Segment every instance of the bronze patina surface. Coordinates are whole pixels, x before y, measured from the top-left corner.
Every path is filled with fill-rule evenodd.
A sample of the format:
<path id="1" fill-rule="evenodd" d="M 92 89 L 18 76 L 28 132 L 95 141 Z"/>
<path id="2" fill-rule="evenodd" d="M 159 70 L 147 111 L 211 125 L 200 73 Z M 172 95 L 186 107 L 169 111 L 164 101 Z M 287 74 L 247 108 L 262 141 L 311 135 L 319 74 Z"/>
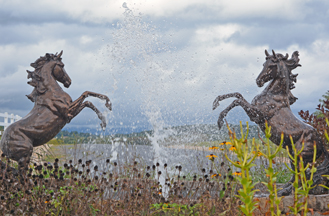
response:
<path id="1" fill-rule="evenodd" d="M 300 150 L 302 146 L 302 142 L 304 142 L 304 148 L 301 154 L 303 159 L 304 163 L 311 163 L 313 159 L 314 143 L 316 144 L 317 152 L 317 158 L 323 155 L 325 160 L 317 167 L 317 171 L 314 176 L 314 180 L 315 184 L 320 183 L 322 179 L 321 175 L 329 173 L 328 167 L 329 163 L 329 155 L 325 148 L 320 136 L 314 128 L 298 119 L 291 110 L 290 106 L 298 99 L 290 92 L 295 86 L 297 74 L 293 74 L 291 71 L 300 66 L 299 61 L 299 56 L 298 51 L 294 51 L 290 59 L 288 55 L 276 54 L 273 50 L 271 56 L 265 49 L 266 60 L 263 65 L 263 69 L 256 80 L 258 87 L 262 87 L 266 82 L 270 82 L 259 95 L 255 96 L 251 103 L 247 102 L 239 92 L 221 95 L 216 98 L 213 104 L 213 110 L 219 106 L 219 102 L 227 98 L 232 97 L 238 98 L 220 113 L 218 120 L 218 126 L 220 130 L 224 124 L 223 120 L 231 109 L 237 106 L 241 106 L 249 117 L 251 121 L 255 122 L 264 132 L 266 120 L 271 128 L 271 136 L 270 140 L 278 146 L 281 140 L 281 133 L 284 133 L 283 147 L 288 146 L 290 153 L 293 154 L 290 138 L 291 136 L 297 149 Z M 278 193 L 278 195 L 287 195 L 291 193 L 292 189 L 292 185 L 288 182 Z"/>
<path id="2" fill-rule="evenodd" d="M 106 119 L 96 107 L 90 101 L 84 101 L 86 97 L 91 96 L 106 100 L 105 106 L 111 111 L 111 104 L 109 98 L 105 95 L 100 94 L 87 91 L 82 94 L 79 98 L 74 101 L 71 98 L 60 86 L 58 82 L 63 84 L 67 89 L 71 84 L 71 80 L 65 70 L 61 58 L 63 51 L 58 54 L 48 54 L 38 59 L 30 65 L 36 70 L 32 71 L 28 71 L 28 79 L 32 79 L 27 83 L 34 87 L 32 93 L 26 96 L 34 103 L 34 107 L 25 117 L 18 121 L 13 123 L 4 131 L 0 144 L 1 149 L 7 157 L 16 161 L 19 163 L 20 168 L 28 166 L 33 151 L 33 147 L 37 147 L 46 143 L 58 134 L 63 127 L 68 123 L 86 107 L 88 107 L 95 111 L 101 121 L 102 128 L 106 128 Z"/>

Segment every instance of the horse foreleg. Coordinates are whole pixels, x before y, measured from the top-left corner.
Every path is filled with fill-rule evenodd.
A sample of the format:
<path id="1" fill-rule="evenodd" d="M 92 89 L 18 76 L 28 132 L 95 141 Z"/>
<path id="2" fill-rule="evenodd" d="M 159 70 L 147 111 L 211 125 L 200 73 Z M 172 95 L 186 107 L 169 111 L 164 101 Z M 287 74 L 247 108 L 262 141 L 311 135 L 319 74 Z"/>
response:
<path id="1" fill-rule="evenodd" d="M 228 98 L 233 97 L 235 97 L 239 99 L 243 99 L 243 97 L 240 93 L 236 92 L 234 93 L 232 93 L 221 95 L 218 96 L 213 103 L 213 110 L 215 110 L 219 105 L 219 101 L 221 101 Z"/>
<path id="2" fill-rule="evenodd" d="M 77 115 L 86 107 L 90 108 L 91 109 L 96 113 L 98 117 L 101 121 L 101 125 L 102 129 L 105 129 L 106 125 L 106 119 L 102 114 L 90 101 L 86 101 L 79 106 L 75 106 L 75 109 L 70 109 L 69 116 L 69 122 Z"/>
<path id="3" fill-rule="evenodd" d="M 85 99 L 86 98 L 90 96 L 99 98 L 106 101 L 105 105 L 110 111 L 112 108 L 112 107 L 111 103 L 109 99 L 106 95 L 101 94 L 88 91 L 85 91 L 81 96 L 70 104 L 69 111 L 78 109 L 82 104 Z"/>
<path id="4" fill-rule="evenodd" d="M 258 109 L 253 106 L 248 102 L 241 96 L 242 98 L 234 100 L 229 106 L 220 113 L 217 123 L 220 130 L 224 123 L 223 119 L 224 119 L 230 110 L 237 106 L 241 106 L 249 117 L 251 121 L 256 122 L 256 123 L 261 121 L 261 114 L 258 110 Z"/>

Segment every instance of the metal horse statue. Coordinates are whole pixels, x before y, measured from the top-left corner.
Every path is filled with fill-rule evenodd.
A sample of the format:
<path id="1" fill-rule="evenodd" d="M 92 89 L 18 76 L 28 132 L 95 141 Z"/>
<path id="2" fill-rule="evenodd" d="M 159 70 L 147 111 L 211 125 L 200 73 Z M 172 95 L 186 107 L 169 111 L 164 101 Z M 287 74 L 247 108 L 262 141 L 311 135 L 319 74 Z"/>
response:
<path id="1" fill-rule="evenodd" d="M 22 119 L 12 124 L 4 131 L 0 144 L 1 149 L 7 157 L 18 162 L 20 170 L 28 165 L 33 151 L 33 147 L 37 147 L 46 143 L 59 133 L 62 128 L 81 112 L 83 108 L 88 107 L 95 111 L 101 121 L 102 128 L 106 128 L 106 119 L 96 107 L 89 101 L 84 101 L 86 97 L 91 96 L 106 100 L 105 106 L 111 111 L 111 104 L 109 98 L 104 95 L 87 91 L 82 94 L 77 100 L 73 101 L 69 95 L 63 91 L 58 82 L 61 82 L 67 89 L 71 84 L 71 80 L 65 70 L 61 58 L 63 51 L 58 54 L 48 54 L 36 60 L 31 66 L 36 69 L 32 72 L 28 70 L 28 79 L 31 78 L 28 84 L 35 87 L 31 94 L 26 96 L 35 104 L 32 110 Z"/>
<path id="2" fill-rule="evenodd" d="M 301 65 L 299 64 L 298 51 L 295 51 L 289 60 L 288 55 L 276 54 L 273 50 L 271 56 L 265 49 L 266 59 L 263 69 L 257 78 L 256 82 L 258 87 L 262 87 L 265 83 L 271 81 L 259 95 L 255 96 L 251 103 L 247 102 L 239 92 L 221 95 L 216 98 L 213 104 L 213 110 L 219 106 L 219 102 L 227 98 L 233 97 L 237 98 L 225 109 L 220 114 L 218 120 L 218 126 L 220 130 L 224 124 L 223 120 L 231 109 L 237 106 L 241 106 L 249 116 L 250 120 L 258 124 L 262 131 L 265 131 L 265 122 L 267 121 L 269 126 L 271 126 L 271 136 L 270 140 L 277 145 L 281 142 L 281 133 L 284 133 L 283 147 L 288 146 L 290 153 L 293 154 L 291 143 L 289 136 L 291 135 L 295 144 L 297 149 L 300 150 L 302 146 L 302 142 L 304 142 L 304 148 L 301 154 L 304 163 L 312 163 L 314 148 L 314 142 L 316 143 L 317 153 L 317 158 L 323 155 L 325 160 L 317 167 L 317 171 L 314 176 L 314 181 L 316 185 L 322 180 L 321 175 L 329 173 L 329 155 L 325 148 L 320 136 L 315 129 L 299 120 L 292 112 L 290 106 L 298 99 L 291 94 L 291 89 L 295 88 L 296 78 L 298 74 L 293 74 L 292 70 Z M 283 189 L 278 192 L 278 195 L 286 195 L 290 194 L 292 190 L 291 180 L 283 186 Z M 291 162 L 292 169 L 294 167 Z"/>

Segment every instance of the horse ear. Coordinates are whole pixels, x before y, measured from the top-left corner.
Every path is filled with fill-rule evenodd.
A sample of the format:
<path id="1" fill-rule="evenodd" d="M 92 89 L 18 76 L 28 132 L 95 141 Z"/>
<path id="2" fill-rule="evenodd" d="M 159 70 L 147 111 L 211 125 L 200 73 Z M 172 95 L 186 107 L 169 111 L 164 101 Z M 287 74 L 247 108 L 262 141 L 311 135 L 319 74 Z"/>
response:
<path id="1" fill-rule="evenodd" d="M 58 54 L 57 58 L 61 58 L 62 54 L 63 54 L 63 50 Z"/>
<path id="2" fill-rule="evenodd" d="M 292 58 L 298 60 L 299 62 L 299 58 L 298 55 L 299 57 L 299 52 L 297 51 L 295 51 L 294 53 L 293 51 Z"/>
<path id="3" fill-rule="evenodd" d="M 276 59 L 277 58 L 276 53 L 275 54 L 274 50 L 272 50 L 273 55 Z"/>
<path id="4" fill-rule="evenodd" d="M 265 49 L 265 54 L 268 58 L 269 54 L 268 51 Z"/>

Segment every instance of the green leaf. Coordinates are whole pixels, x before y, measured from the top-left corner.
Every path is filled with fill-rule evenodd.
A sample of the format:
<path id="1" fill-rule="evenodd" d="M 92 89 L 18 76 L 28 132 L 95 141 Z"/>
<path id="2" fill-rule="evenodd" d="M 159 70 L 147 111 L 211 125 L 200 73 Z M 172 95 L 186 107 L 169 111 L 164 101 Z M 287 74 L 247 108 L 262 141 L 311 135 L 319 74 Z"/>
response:
<path id="1" fill-rule="evenodd" d="M 247 178 L 243 178 L 241 181 L 241 184 L 246 186 L 247 184 L 248 186 L 248 179 Z"/>

